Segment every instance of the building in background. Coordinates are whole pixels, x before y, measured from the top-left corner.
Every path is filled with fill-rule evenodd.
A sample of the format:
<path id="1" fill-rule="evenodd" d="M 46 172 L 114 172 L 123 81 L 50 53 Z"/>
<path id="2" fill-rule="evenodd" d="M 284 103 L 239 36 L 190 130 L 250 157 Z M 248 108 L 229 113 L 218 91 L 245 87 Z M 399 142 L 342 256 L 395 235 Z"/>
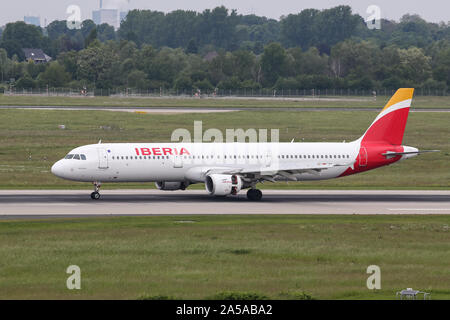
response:
<path id="1" fill-rule="evenodd" d="M 120 23 L 122 23 L 123 19 L 124 21 L 129 11 L 121 11 L 120 14 Z"/>
<path id="2" fill-rule="evenodd" d="M 101 21 L 100 10 L 96 10 L 92 12 L 92 18 L 93 22 L 97 25 L 100 25 L 101 23 Z"/>
<path id="3" fill-rule="evenodd" d="M 37 64 L 51 62 L 52 58 L 44 53 L 43 50 L 39 49 L 29 48 L 26 48 L 22 49 L 24 53 L 26 61 L 30 62 L 31 61 L 32 61 Z"/>
<path id="4" fill-rule="evenodd" d="M 28 24 L 34 25 L 40 27 L 40 17 L 36 16 L 25 16 L 24 18 L 24 22 Z"/>
<path id="5" fill-rule="evenodd" d="M 106 23 L 112 26 L 116 29 L 119 28 L 120 24 L 126 17 L 129 11 L 128 7 L 124 7 L 123 5 L 119 6 L 116 8 L 103 8 L 103 1 L 99 0 L 99 9 L 92 12 L 92 19 L 96 25 L 100 25 Z M 131 0 L 126 1 L 129 3 Z"/>
<path id="6" fill-rule="evenodd" d="M 118 10 L 116 9 L 99 9 L 101 10 L 93 11 L 92 15 L 94 23 L 98 25 L 105 23 L 106 23 L 112 26 L 116 29 L 119 27 L 119 20 Z"/>

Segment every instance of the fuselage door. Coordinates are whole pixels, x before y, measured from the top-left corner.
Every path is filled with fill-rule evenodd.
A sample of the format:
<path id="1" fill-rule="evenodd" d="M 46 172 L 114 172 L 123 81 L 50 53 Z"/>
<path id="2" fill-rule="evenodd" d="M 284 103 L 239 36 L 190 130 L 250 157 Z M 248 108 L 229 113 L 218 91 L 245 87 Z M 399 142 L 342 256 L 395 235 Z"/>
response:
<path id="1" fill-rule="evenodd" d="M 106 150 L 101 148 L 98 149 L 99 165 L 99 169 L 107 169 L 108 167 L 108 154 Z"/>
<path id="2" fill-rule="evenodd" d="M 265 157 L 265 163 L 266 167 L 270 167 L 272 163 L 272 156 L 270 151 L 267 151 Z"/>
<path id="3" fill-rule="evenodd" d="M 359 165 L 360 167 L 364 167 L 367 166 L 368 158 L 367 151 L 365 147 L 361 147 L 360 149 L 359 156 Z"/>
<path id="4" fill-rule="evenodd" d="M 182 158 L 183 156 L 178 155 L 174 155 L 173 162 L 173 167 L 176 168 L 181 168 L 183 167 L 183 163 Z"/>

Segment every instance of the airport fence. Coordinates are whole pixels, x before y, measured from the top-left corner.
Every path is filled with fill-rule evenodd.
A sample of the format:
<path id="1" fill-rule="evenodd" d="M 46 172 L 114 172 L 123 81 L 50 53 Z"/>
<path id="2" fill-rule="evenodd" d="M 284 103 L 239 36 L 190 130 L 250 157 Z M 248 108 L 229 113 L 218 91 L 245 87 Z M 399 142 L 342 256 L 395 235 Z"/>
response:
<path id="1" fill-rule="evenodd" d="M 143 90 L 133 89 L 79 89 L 55 88 L 11 89 L 7 90 L 0 88 L 0 93 L 7 95 L 20 95 L 25 96 L 29 95 L 44 96 L 91 97 L 101 96 L 108 97 L 145 98 L 151 97 L 182 98 L 186 98 L 190 97 L 195 98 L 234 97 L 238 98 L 261 97 L 293 98 L 298 97 L 352 97 L 350 96 L 359 97 L 392 96 L 397 89 L 383 89 L 379 90 L 357 89 L 281 89 L 277 90 L 271 89 L 251 89 L 246 88 L 238 89 L 192 90 L 187 90 L 165 89 L 164 88 Z M 420 88 L 415 90 L 415 95 L 420 96 L 450 96 L 450 90 L 444 89 L 434 89 Z"/>

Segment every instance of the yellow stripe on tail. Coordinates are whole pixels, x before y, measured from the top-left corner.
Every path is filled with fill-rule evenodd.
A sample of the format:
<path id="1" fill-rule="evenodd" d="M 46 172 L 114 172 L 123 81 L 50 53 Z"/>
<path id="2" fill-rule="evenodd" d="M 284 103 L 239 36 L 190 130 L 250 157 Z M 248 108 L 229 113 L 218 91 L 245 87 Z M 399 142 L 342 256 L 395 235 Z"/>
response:
<path id="1" fill-rule="evenodd" d="M 396 92 L 391 98 L 381 112 L 385 111 L 389 107 L 405 100 L 411 99 L 413 98 L 414 88 L 401 88 L 396 91 Z"/>

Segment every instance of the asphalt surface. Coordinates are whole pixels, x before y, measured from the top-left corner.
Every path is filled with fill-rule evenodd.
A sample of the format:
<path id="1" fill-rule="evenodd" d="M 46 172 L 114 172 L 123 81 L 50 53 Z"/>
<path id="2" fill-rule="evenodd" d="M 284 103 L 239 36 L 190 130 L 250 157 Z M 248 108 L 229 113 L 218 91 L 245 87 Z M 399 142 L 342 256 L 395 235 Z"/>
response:
<path id="1" fill-rule="evenodd" d="M 19 190 L 0 191 L 0 219 L 31 218 L 60 217 L 82 217 L 116 215 L 120 216 L 133 215 L 172 215 L 195 214 L 446 214 L 450 214 L 450 191 L 395 191 L 385 190 L 377 191 L 289 190 L 263 190 L 263 199 L 259 202 L 248 201 L 243 190 L 238 196 L 222 197 L 211 197 L 204 190 L 180 191 L 139 190 L 105 190 L 101 192 L 102 196 L 100 200 L 90 200 L 90 190 L 51 190 L 41 191 Z"/>
<path id="2" fill-rule="evenodd" d="M 364 111 L 379 112 L 381 107 L 309 107 L 235 107 L 231 106 L 227 107 L 164 107 L 133 107 L 123 106 L 119 107 L 97 106 L 25 106 L 0 106 L 0 109 L 14 109 L 49 110 L 72 110 L 95 111 L 135 112 L 150 113 L 172 114 L 177 113 L 199 113 L 245 111 L 287 111 L 291 112 L 314 111 Z M 415 108 L 411 107 L 411 112 L 450 112 L 450 109 L 446 108 Z"/>

